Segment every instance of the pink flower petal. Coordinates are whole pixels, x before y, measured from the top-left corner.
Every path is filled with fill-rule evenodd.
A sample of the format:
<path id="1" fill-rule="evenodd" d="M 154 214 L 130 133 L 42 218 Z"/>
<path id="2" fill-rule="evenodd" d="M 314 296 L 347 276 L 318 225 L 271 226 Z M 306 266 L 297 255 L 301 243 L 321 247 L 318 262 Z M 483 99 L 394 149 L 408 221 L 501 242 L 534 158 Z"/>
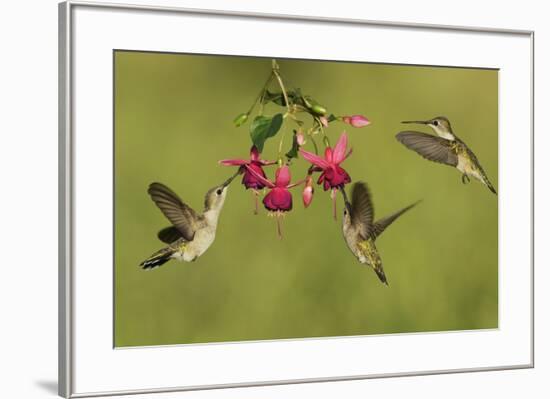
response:
<path id="1" fill-rule="evenodd" d="M 304 135 L 302 133 L 298 133 L 296 136 L 297 145 L 302 146 L 304 145 L 306 141 Z"/>
<path id="2" fill-rule="evenodd" d="M 286 187 L 289 185 L 291 178 L 290 171 L 287 165 L 281 167 L 276 170 L 275 185 L 278 187 Z"/>
<path id="3" fill-rule="evenodd" d="M 238 166 L 247 164 L 249 162 L 248 160 L 234 159 L 229 159 L 225 160 L 221 160 L 220 159 L 219 164 L 227 166 Z"/>
<path id="4" fill-rule="evenodd" d="M 338 164 L 342 162 L 345 158 L 346 151 L 348 138 L 347 137 L 347 133 L 343 132 L 334 148 L 334 151 L 332 156 L 332 160 L 334 164 Z"/>
<path id="5" fill-rule="evenodd" d="M 333 153 L 332 148 L 328 147 L 326 147 L 325 150 L 325 158 L 327 162 L 332 163 L 333 161 Z"/>
<path id="6" fill-rule="evenodd" d="M 265 184 L 261 181 L 260 181 L 251 173 L 249 169 L 254 170 L 257 174 L 262 176 L 262 177 L 266 178 L 265 172 L 263 170 L 261 166 L 254 163 L 250 163 L 244 170 L 243 178 L 241 183 L 248 189 L 253 189 L 257 190 L 265 187 Z"/>
<path id="7" fill-rule="evenodd" d="M 313 180 L 311 175 L 307 175 L 305 182 L 305 186 L 302 193 L 302 196 L 304 207 L 308 208 L 312 201 L 314 192 L 313 184 Z"/>
<path id="8" fill-rule="evenodd" d="M 368 126 L 371 122 L 365 117 L 361 115 L 353 115 L 351 118 L 351 123 L 350 123 L 353 127 L 360 128 L 366 126 Z"/>
<path id="9" fill-rule="evenodd" d="M 251 160 L 256 161 L 260 160 L 259 159 L 260 154 L 256 146 L 252 146 L 250 152 L 250 156 Z"/>
<path id="10" fill-rule="evenodd" d="M 311 204 L 313 197 L 313 188 L 310 186 L 306 187 L 305 187 L 302 194 L 303 203 L 306 208 Z"/>
<path id="11" fill-rule="evenodd" d="M 259 174 L 252 168 L 248 165 L 246 165 L 247 170 L 257 179 L 261 182 L 266 186 L 272 188 L 276 186 L 271 182 L 264 177 Z"/>
<path id="12" fill-rule="evenodd" d="M 352 115 L 350 116 L 343 116 L 342 119 L 343 122 L 348 124 L 356 128 L 360 128 L 366 126 L 367 126 L 372 122 L 362 115 Z"/>
<path id="13" fill-rule="evenodd" d="M 286 188 L 280 187 L 275 187 L 263 198 L 263 203 L 266 208 L 271 211 L 281 211 L 285 212 L 292 209 L 292 196 L 290 192 Z"/>
<path id="14" fill-rule="evenodd" d="M 313 164 L 324 169 L 330 166 L 329 162 L 315 154 L 311 153 L 300 148 L 299 151 L 300 152 L 304 159 Z"/>

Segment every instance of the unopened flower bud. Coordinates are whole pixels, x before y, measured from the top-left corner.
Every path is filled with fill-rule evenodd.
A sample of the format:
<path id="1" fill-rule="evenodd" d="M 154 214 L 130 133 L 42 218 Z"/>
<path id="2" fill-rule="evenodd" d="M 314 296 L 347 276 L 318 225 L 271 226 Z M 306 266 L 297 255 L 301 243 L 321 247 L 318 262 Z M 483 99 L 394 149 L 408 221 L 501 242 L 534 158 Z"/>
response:
<path id="1" fill-rule="evenodd" d="M 348 124 L 356 128 L 360 128 L 369 125 L 371 122 L 365 117 L 361 115 L 353 115 L 351 116 L 344 116 L 341 118 L 343 122 Z"/>
<path id="2" fill-rule="evenodd" d="M 303 133 L 298 133 L 296 136 L 296 141 L 299 147 L 305 145 L 306 141 Z"/>
<path id="3" fill-rule="evenodd" d="M 313 184 L 313 180 L 311 175 L 308 175 L 306 179 L 305 186 L 303 191 L 302 194 L 303 203 L 305 208 L 309 207 L 312 201 L 314 192 Z"/>
<path id="4" fill-rule="evenodd" d="M 314 100 L 310 100 L 310 110 L 314 113 L 321 116 L 324 116 L 327 112 L 326 108 L 321 105 L 315 101 Z"/>
<path id="5" fill-rule="evenodd" d="M 239 114 L 233 121 L 234 125 L 237 127 L 241 126 L 243 124 L 247 121 L 249 116 L 248 113 L 241 113 L 243 114 Z"/>

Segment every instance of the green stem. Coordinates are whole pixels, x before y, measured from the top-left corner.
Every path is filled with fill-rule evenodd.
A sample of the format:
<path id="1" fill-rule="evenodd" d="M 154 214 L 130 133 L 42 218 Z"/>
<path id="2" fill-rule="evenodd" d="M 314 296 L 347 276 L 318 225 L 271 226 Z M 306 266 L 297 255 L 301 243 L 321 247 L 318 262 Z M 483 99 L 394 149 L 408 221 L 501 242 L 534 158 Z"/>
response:
<path id="1" fill-rule="evenodd" d="M 291 110 L 289 101 L 287 93 L 283 82 L 281 77 L 279 73 L 279 66 L 274 58 L 272 61 L 272 76 L 276 76 L 275 77 L 282 91 L 286 106 L 287 110 L 285 117 L 291 114 Z M 285 133 L 284 129 L 281 135 L 281 139 L 279 145 L 279 159 L 282 159 L 282 148 L 286 131 Z"/>
<path id="2" fill-rule="evenodd" d="M 286 132 L 284 129 L 281 135 L 281 139 L 279 145 L 279 152 L 278 150 L 279 155 L 279 159 L 282 159 L 282 149 L 285 136 Z"/>
<path id="3" fill-rule="evenodd" d="M 248 112 L 248 114 L 250 114 L 254 108 L 256 104 L 260 101 L 260 107 L 263 108 L 263 98 L 267 89 L 273 78 L 273 73 L 270 73 L 270 74 L 263 87 L 259 93 L 255 100 L 251 106 Z"/>
<path id="4" fill-rule="evenodd" d="M 316 142 L 313 136 L 314 135 L 310 135 L 310 139 L 314 147 L 314 150 L 317 156 L 319 154 L 318 147 Z"/>
<path id="5" fill-rule="evenodd" d="M 323 125 L 318 117 L 314 117 L 314 119 L 316 123 L 318 126 L 318 128 L 323 135 L 323 141 L 325 145 L 325 146 L 330 147 L 330 142 L 328 136 L 327 136 Z"/>
<path id="6" fill-rule="evenodd" d="M 279 70 L 273 69 L 272 73 L 276 78 L 281 89 L 284 97 L 288 113 L 291 113 L 290 105 L 287 93 L 281 77 L 278 71 Z"/>

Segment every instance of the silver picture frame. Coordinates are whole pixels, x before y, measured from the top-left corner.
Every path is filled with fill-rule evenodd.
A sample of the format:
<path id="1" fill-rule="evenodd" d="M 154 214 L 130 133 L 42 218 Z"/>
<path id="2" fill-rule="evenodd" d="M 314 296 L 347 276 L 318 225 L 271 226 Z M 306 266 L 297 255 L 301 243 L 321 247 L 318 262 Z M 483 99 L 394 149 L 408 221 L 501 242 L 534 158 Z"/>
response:
<path id="1" fill-rule="evenodd" d="M 332 18 L 298 15 L 273 14 L 202 9 L 90 2 L 84 1 L 67 1 L 59 4 L 59 137 L 59 244 L 58 248 L 59 260 L 59 341 L 58 362 L 59 395 L 66 398 L 170 392 L 292 384 L 413 376 L 533 368 L 534 364 L 534 194 L 534 92 L 535 88 L 534 49 L 535 32 L 529 30 L 499 29 L 480 27 L 436 25 L 430 24 L 394 22 L 339 18 Z M 463 32 L 484 32 L 502 35 L 521 35 L 529 37 L 531 46 L 531 73 L 530 85 L 531 96 L 530 140 L 530 196 L 531 210 L 530 215 L 531 227 L 530 236 L 531 250 L 529 256 L 531 275 L 531 313 L 530 317 L 531 343 L 531 359 L 530 363 L 498 367 L 436 370 L 428 371 L 337 377 L 268 381 L 252 381 L 248 383 L 195 386 L 170 387 L 84 394 L 75 393 L 73 388 L 74 372 L 74 357 L 73 344 L 74 338 L 73 319 L 74 315 L 73 300 L 74 289 L 73 280 L 74 248 L 73 244 L 74 230 L 74 171 L 73 78 L 73 28 L 77 22 L 73 17 L 75 8 L 86 7 L 99 9 L 136 10 L 155 12 L 197 14 L 205 16 L 215 16 L 277 20 L 292 20 L 298 22 L 312 22 L 331 24 L 367 25 L 429 30 L 439 30 Z"/>

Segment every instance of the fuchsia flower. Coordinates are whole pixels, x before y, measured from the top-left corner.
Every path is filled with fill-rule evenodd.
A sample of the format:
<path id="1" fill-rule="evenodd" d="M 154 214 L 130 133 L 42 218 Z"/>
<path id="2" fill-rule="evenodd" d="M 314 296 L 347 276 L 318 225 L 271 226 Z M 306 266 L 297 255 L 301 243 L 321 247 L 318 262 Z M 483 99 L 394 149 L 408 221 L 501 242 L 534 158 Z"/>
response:
<path id="1" fill-rule="evenodd" d="M 333 210 L 335 220 L 336 218 L 336 190 L 351 182 L 351 178 L 348 174 L 340 165 L 351 153 L 351 148 L 346 155 L 347 143 L 347 134 L 343 132 L 334 148 L 326 147 L 325 152 L 325 157 L 323 158 L 317 155 L 304 150 L 300 148 L 300 152 L 305 159 L 314 165 L 313 171 L 322 171 L 317 183 L 322 184 L 325 191 L 332 189 L 331 196 L 333 200 Z"/>
<path id="2" fill-rule="evenodd" d="M 299 151 L 305 159 L 315 166 L 314 170 L 318 171 L 322 171 L 317 183 L 322 184 L 325 191 L 329 189 L 336 189 L 342 187 L 346 184 L 351 182 L 351 178 L 345 170 L 339 166 L 351 153 L 351 149 L 346 155 L 347 141 L 347 136 L 345 132 L 343 132 L 333 150 L 331 147 L 326 147 L 325 152 L 325 157 L 323 158 L 317 155 L 304 150 L 300 147 Z"/>
<path id="3" fill-rule="evenodd" d="M 256 147 L 252 145 L 250 152 L 250 160 L 238 159 L 221 160 L 219 163 L 226 166 L 239 166 L 240 171 L 243 175 L 242 184 L 248 189 L 252 189 L 254 196 L 254 213 L 258 214 L 258 190 L 264 189 L 265 184 L 261 181 L 253 174 L 252 175 L 251 170 L 255 171 L 257 175 L 265 179 L 266 176 L 262 166 L 272 165 L 277 162 L 272 161 L 268 161 L 260 159 L 260 155 Z"/>
<path id="4" fill-rule="evenodd" d="M 365 117 L 361 115 L 353 115 L 351 116 L 345 116 L 341 117 L 342 121 L 356 128 L 360 128 L 366 126 L 368 126 L 371 122 Z"/>
<path id="5" fill-rule="evenodd" d="M 266 209 L 273 215 L 277 216 L 277 227 L 279 238 L 282 238 L 280 222 L 280 217 L 286 212 L 290 211 L 292 208 L 292 196 L 289 189 L 303 183 L 303 181 L 301 181 L 290 185 L 291 177 L 289 168 L 285 165 L 278 168 L 275 174 L 275 183 L 258 174 L 253 168 L 248 165 L 245 166 L 251 174 L 269 188 L 270 190 L 263 200 L 263 203 Z"/>
<path id="6" fill-rule="evenodd" d="M 241 173 L 244 173 L 242 183 L 247 189 L 251 189 L 258 190 L 264 188 L 266 185 L 256 178 L 249 170 L 254 170 L 257 174 L 265 179 L 266 176 L 262 166 L 272 165 L 277 162 L 272 161 L 268 161 L 260 159 L 260 154 L 255 146 L 252 146 L 250 153 L 250 160 L 238 159 L 234 159 L 220 160 L 219 163 L 226 166 L 240 166 Z"/>
<path id="7" fill-rule="evenodd" d="M 291 180 L 289 166 L 282 166 L 276 170 L 275 179 L 275 183 L 266 180 L 266 184 L 270 189 L 270 190 L 263 200 L 263 204 L 269 211 L 276 212 L 286 212 L 292 210 L 292 194 L 288 191 L 290 180 Z"/>

